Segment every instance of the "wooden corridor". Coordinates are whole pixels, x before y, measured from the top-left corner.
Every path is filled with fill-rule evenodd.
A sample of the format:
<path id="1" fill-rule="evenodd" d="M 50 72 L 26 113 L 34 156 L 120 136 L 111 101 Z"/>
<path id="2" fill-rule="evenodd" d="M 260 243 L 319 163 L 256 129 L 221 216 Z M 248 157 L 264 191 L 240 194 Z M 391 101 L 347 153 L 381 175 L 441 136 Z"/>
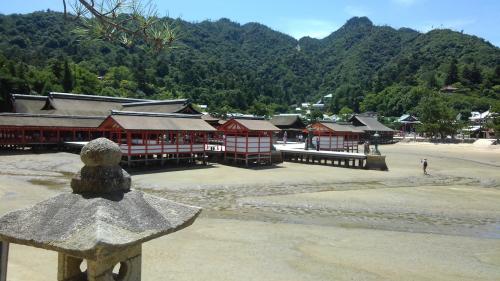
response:
<path id="1" fill-rule="evenodd" d="M 357 168 L 364 168 L 365 163 L 367 156 L 361 153 L 336 152 L 334 151 L 324 151 L 308 150 L 293 148 L 289 148 L 281 147 L 277 149 L 282 153 L 283 161 L 294 162 L 299 162 L 311 164 L 322 164 L 326 165 L 330 164 L 336 166 L 350 167 Z"/>

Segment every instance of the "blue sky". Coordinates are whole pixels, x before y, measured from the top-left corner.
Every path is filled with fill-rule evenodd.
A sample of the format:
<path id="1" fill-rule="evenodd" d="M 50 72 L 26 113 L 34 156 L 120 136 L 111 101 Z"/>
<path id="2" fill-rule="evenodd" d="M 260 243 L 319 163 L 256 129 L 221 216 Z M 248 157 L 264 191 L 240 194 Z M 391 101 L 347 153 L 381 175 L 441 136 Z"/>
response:
<path id="1" fill-rule="evenodd" d="M 428 31 L 434 28 L 448 28 L 484 38 L 495 45 L 500 47 L 500 0 L 364 0 L 255 0 L 189 0 L 165 1 L 155 0 L 160 14 L 179 18 L 189 21 L 217 20 L 223 16 L 239 23 L 258 22 L 297 38 L 304 36 L 323 38 L 340 27 L 350 18 L 354 16 L 368 16 L 376 25 L 389 25 L 395 27 L 409 27 L 424 32 Z M 53 10 L 62 10 L 62 0 L 34 0 L 12 1 L 1 0 L 0 13 L 8 14 L 13 13 L 26 13 L 49 8 Z"/>

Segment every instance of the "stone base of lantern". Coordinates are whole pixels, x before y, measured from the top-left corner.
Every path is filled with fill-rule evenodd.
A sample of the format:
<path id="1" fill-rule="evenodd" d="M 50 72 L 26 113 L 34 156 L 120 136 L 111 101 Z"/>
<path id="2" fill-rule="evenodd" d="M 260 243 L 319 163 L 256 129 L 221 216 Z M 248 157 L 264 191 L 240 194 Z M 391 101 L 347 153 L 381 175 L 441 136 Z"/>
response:
<path id="1" fill-rule="evenodd" d="M 117 280 L 124 281 L 141 281 L 141 245 L 136 245 L 122 250 L 120 250 L 106 253 L 106 254 L 98 256 L 94 259 L 86 259 L 87 264 L 87 268 L 83 273 L 80 267 L 84 259 L 80 257 L 75 257 L 63 253 L 59 253 L 58 260 L 58 281 L 113 281 Z M 118 263 L 120 267 L 118 274 L 113 273 L 113 269 Z"/>
<path id="2" fill-rule="evenodd" d="M 371 170 L 375 170 L 388 171 L 388 168 L 385 159 L 385 155 L 377 155 L 369 154 L 371 155 L 367 155 L 365 169 Z"/>

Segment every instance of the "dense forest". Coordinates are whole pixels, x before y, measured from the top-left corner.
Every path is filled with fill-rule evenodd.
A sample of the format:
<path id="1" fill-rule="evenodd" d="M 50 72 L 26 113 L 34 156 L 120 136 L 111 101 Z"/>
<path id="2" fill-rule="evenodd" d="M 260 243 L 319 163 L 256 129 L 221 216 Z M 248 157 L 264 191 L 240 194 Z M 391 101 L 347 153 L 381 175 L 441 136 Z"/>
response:
<path id="1" fill-rule="evenodd" d="M 366 17 L 349 19 L 343 27 L 322 40 L 306 37 L 298 40 L 257 23 L 239 24 L 226 19 L 193 23 L 175 19 L 166 19 L 177 25 L 180 31 L 180 39 L 174 48 L 157 53 L 139 44 L 128 48 L 102 41 L 84 37 L 75 32 L 76 22 L 65 20 L 62 13 L 50 11 L 20 15 L 0 15 L 0 91 L 3 106 L 7 105 L 6 94 L 11 93 L 46 95 L 50 91 L 157 99 L 185 97 L 199 104 L 207 104 L 211 111 L 238 111 L 262 114 L 291 111 L 301 102 L 315 102 L 328 93 L 334 97 L 328 101 L 327 112 L 337 113 L 344 107 L 356 111 L 376 111 L 386 116 L 396 116 L 416 110 L 422 99 L 437 98 L 455 112 L 483 111 L 500 102 L 500 49 L 480 38 L 449 30 L 434 30 L 424 34 L 407 28 L 396 29 L 386 26 L 376 26 Z M 444 85 L 453 85 L 457 90 L 451 94 L 438 93 Z"/>

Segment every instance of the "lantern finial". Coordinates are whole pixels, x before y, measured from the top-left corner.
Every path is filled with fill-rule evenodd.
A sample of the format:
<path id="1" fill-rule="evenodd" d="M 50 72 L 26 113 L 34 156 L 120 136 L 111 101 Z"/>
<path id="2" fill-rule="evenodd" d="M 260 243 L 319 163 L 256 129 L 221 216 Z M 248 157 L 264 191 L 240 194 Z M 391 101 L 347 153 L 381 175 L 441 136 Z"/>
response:
<path id="1" fill-rule="evenodd" d="M 96 195 L 113 193 L 118 192 L 126 192 L 130 190 L 131 180 L 130 175 L 119 166 L 122 155 L 120 148 L 117 144 L 105 138 L 99 138 L 91 141 L 82 148 L 81 153 L 81 159 L 85 166 L 72 178 L 71 185 L 74 193 L 83 194 L 92 194 Z"/>

